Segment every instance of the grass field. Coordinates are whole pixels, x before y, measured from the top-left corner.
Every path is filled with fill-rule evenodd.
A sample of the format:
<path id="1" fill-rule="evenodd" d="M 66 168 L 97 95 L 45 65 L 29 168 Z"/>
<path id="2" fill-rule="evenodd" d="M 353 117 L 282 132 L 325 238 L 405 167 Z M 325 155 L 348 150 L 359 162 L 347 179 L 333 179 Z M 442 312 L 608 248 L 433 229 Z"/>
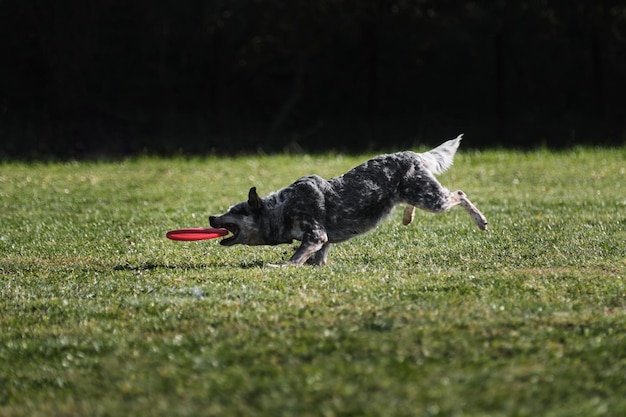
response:
<path id="1" fill-rule="evenodd" d="M 327 267 L 271 268 L 266 265 L 287 260 L 295 246 L 222 248 L 216 241 L 172 242 L 163 237 L 168 229 L 206 225 L 208 217 L 243 199 L 252 184 L 264 195 L 305 174 L 338 175 L 369 156 L 254 156 L 229 159 L 141 159 L 112 163 L 3 163 L 0 172 L 0 416 L 196 416 L 256 415 L 315 416 L 626 416 L 626 148 L 519 153 L 507 151 L 460 152 L 453 168 L 439 179 L 452 189 L 463 189 L 488 218 L 491 230 L 482 234 L 460 207 L 439 216 L 418 211 L 414 224 L 403 228 L 399 209 L 373 233 L 331 248 Z"/>

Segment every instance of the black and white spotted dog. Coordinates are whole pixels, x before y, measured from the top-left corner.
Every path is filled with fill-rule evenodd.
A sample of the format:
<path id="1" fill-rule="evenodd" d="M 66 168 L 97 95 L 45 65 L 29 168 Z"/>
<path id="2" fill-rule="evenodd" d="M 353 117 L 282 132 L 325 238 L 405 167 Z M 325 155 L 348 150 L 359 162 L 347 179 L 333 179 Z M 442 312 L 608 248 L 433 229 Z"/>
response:
<path id="1" fill-rule="evenodd" d="M 433 175 L 442 173 L 452 165 L 454 155 L 463 136 L 459 135 L 456 139 L 450 140 L 424 154 L 408 151 L 378 156 L 354 168 L 341 176 L 327 180 L 315 175 L 302 177 L 292 184 L 263 198 L 259 197 L 254 186 L 249 191 L 248 200 L 232 206 L 225 214 L 208 218 L 212 227 L 228 229 L 233 235 L 222 240 L 220 244 L 228 246 L 236 244 L 259 245 L 275 245 L 300 240 L 301 244 L 292 257 L 287 261 L 286 265 L 301 265 L 307 262 L 316 265 L 325 264 L 330 244 L 342 242 L 371 230 L 398 204 L 407 203 L 403 218 L 403 224 L 408 225 L 413 219 L 415 207 L 432 212 L 443 212 L 459 204 L 466 209 L 480 230 L 487 230 L 487 221 L 483 214 L 472 204 L 463 191 L 451 192 L 440 184 Z"/>

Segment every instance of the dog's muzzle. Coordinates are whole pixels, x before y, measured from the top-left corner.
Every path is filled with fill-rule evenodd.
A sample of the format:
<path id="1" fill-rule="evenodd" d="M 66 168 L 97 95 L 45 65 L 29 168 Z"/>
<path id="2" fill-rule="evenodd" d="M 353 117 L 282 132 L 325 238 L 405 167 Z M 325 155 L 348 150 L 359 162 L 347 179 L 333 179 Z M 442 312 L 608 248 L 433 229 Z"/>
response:
<path id="1" fill-rule="evenodd" d="M 227 229 L 231 234 L 231 236 L 224 238 L 220 240 L 220 245 L 229 246 L 235 244 L 240 231 L 239 227 L 233 223 L 225 223 L 221 222 L 217 216 L 210 216 L 209 220 L 211 227 Z"/>

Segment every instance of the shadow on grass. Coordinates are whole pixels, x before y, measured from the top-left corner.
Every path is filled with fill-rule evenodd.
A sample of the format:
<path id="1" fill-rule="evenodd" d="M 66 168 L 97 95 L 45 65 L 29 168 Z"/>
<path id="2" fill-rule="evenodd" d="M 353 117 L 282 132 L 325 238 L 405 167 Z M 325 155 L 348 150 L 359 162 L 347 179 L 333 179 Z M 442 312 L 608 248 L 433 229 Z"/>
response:
<path id="1" fill-rule="evenodd" d="M 234 268 L 247 269 L 262 268 L 267 265 L 261 261 L 252 261 L 250 262 L 242 262 L 238 264 L 234 264 L 223 262 L 211 264 L 206 263 L 192 264 L 175 264 L 153 263 L 145 263 L 140 265 L 124 264 L 114 266 L 112 270 L 119 271 L 133 271 L 137 272 L 144 271 L 149 271 L 161 269 L 166 270 L 178 270 L 182 269 L 193 270 L 212 268 L 216 267 L 221 268 Z"/>

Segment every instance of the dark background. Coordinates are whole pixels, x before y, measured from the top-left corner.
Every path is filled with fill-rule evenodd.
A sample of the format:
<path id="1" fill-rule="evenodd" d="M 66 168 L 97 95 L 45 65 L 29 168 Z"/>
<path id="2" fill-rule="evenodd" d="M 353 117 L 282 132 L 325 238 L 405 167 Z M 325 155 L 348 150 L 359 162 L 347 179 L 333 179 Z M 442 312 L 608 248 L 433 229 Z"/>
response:
<path id="1" fill-rule="evenodd" d="M 597 0 L 470 1 L 382 0 L 359 1 L 321 0 L 175 0 L 0 0 L 0 158 L 90 157 L 108 155 L 298 151 L 361 151 L 432 145 L 464 131 L 466 146 L 565 147 L 577 144 L 622 145 L 626 142 L 626 6 L 623 1 Z"/>

